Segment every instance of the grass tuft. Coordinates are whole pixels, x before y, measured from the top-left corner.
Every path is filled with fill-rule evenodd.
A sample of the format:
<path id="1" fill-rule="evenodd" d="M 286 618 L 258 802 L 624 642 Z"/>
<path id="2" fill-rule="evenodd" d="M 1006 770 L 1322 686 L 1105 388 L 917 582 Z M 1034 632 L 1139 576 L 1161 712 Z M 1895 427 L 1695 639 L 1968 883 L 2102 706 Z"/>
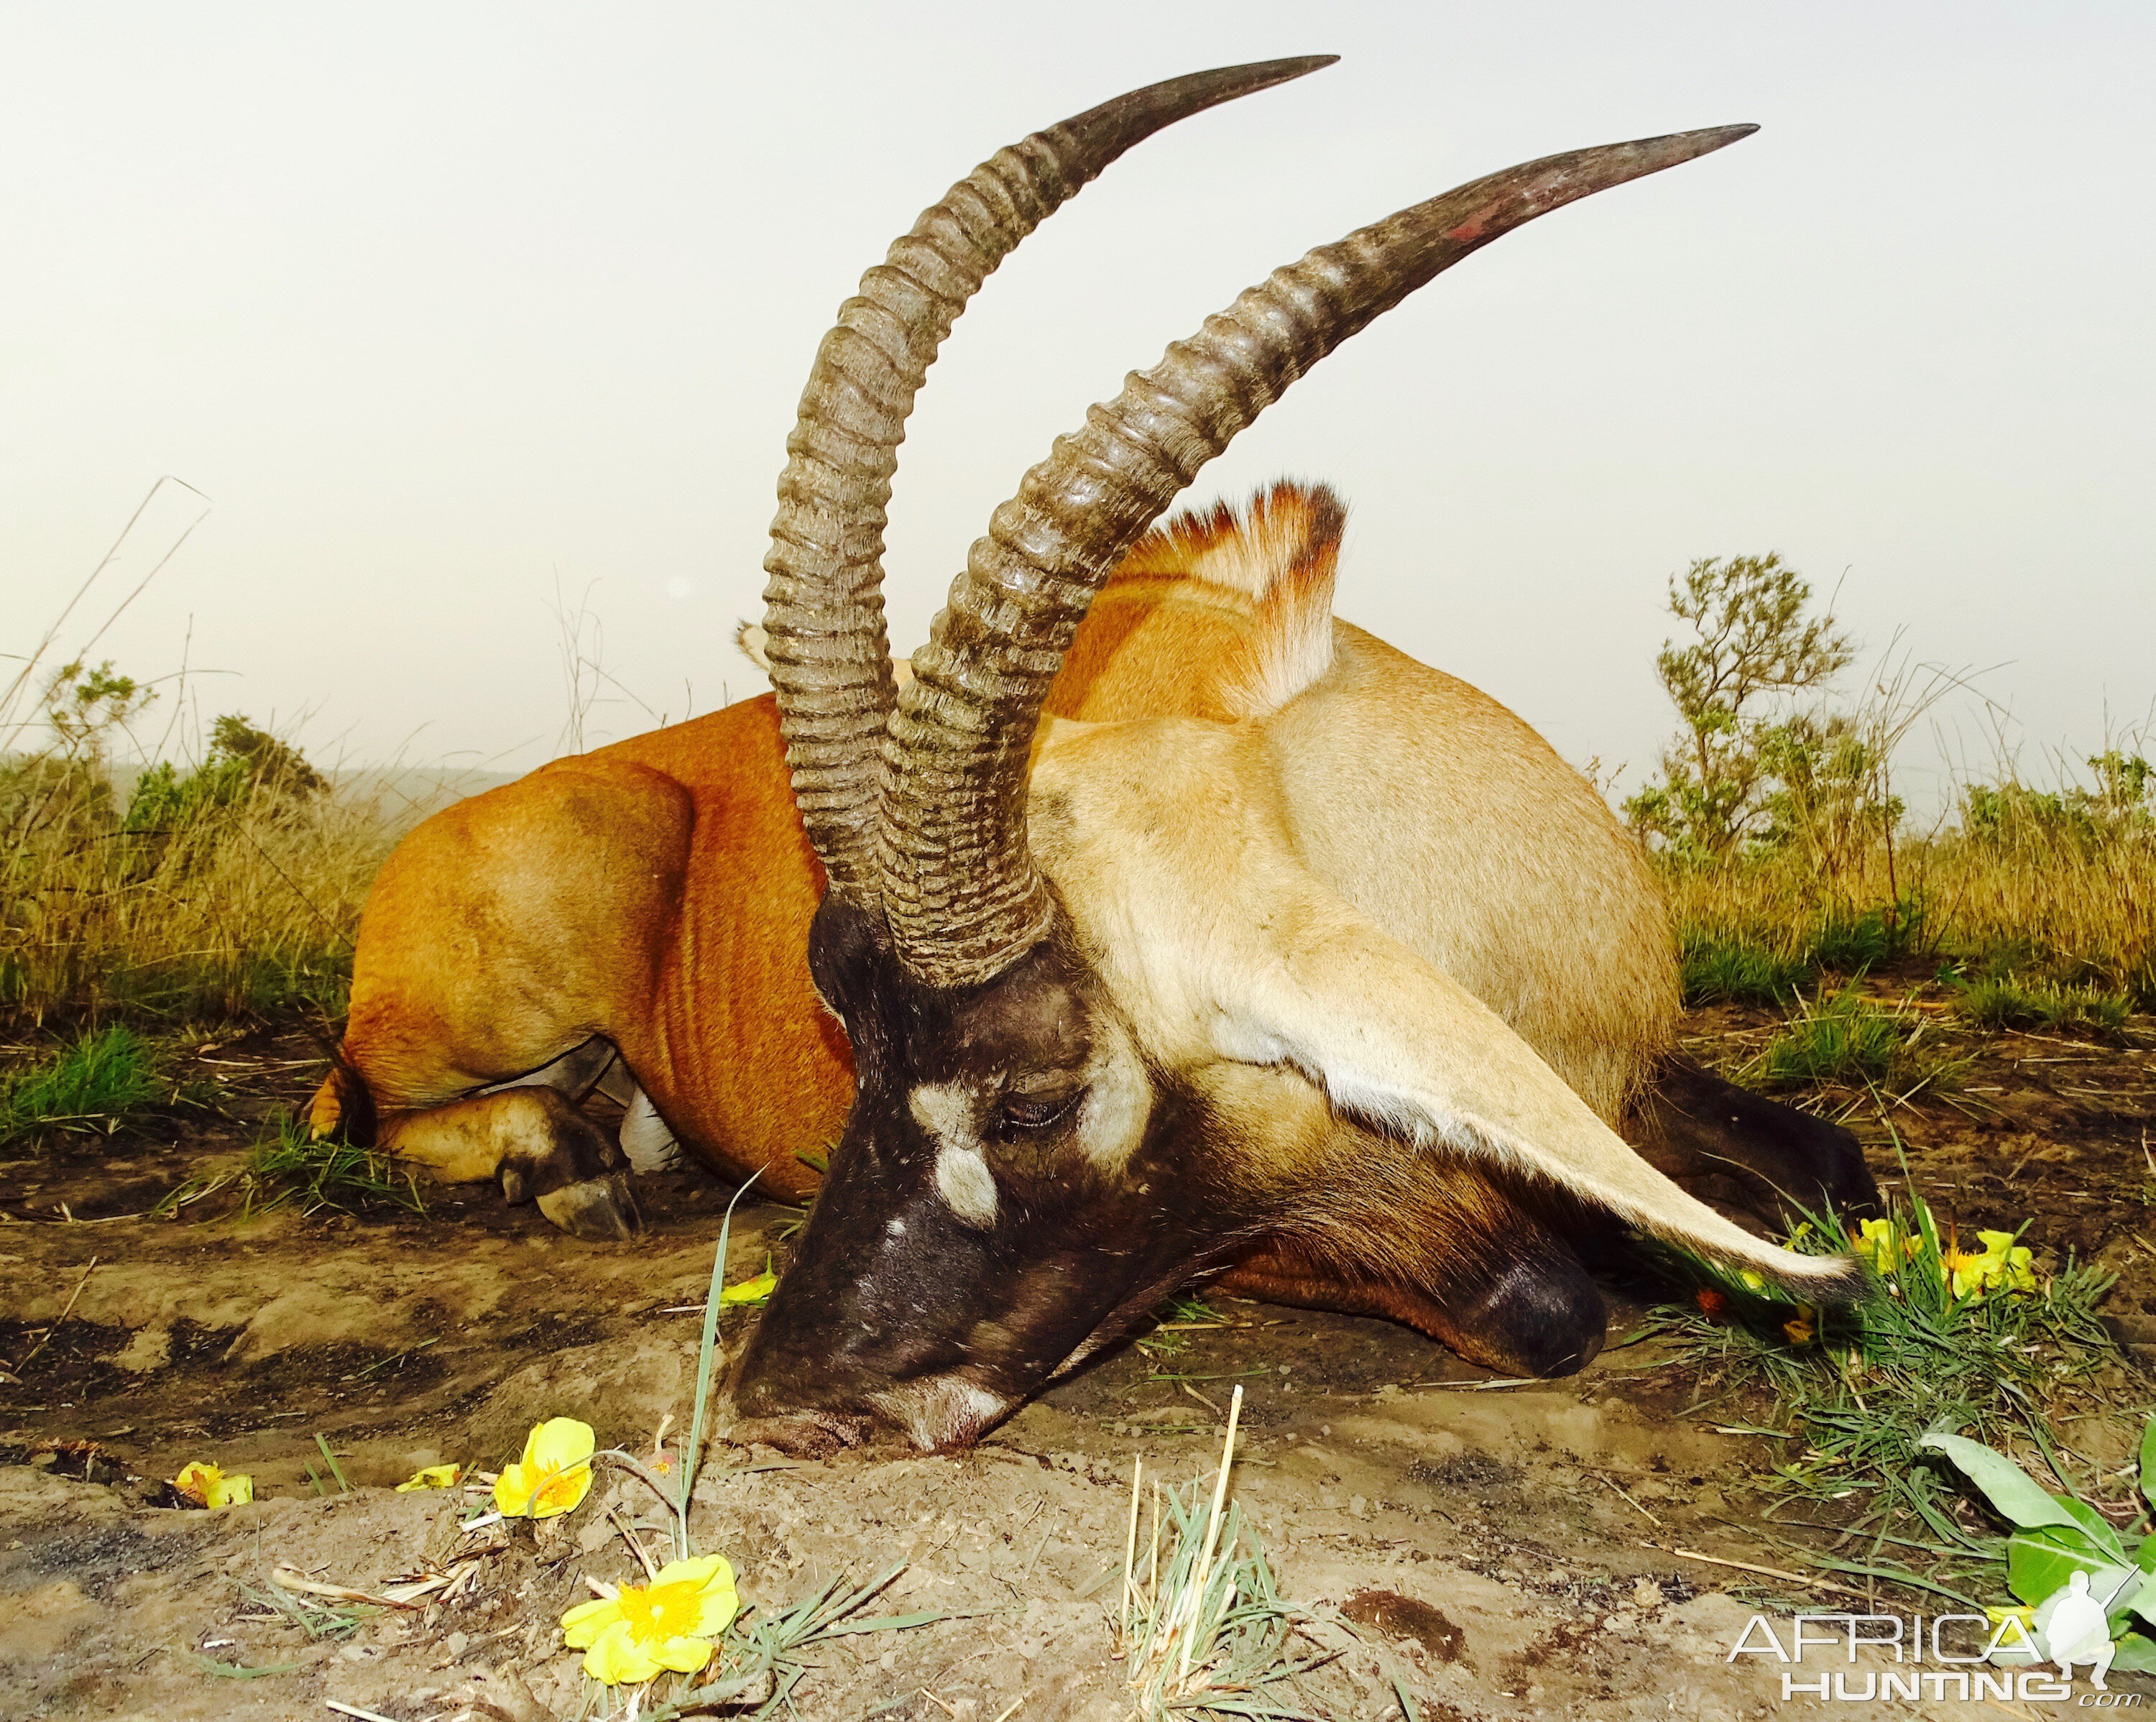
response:
<path id="1" fill-rule="evenodd" d="M 162 1092 L 154 1051 L 132 1029 L 116 1025 L 100 1031 L 80 1033 L 50 1061 L 8 1081 L 0 1091 L 0 1144 L 54 1130 L 109 1134 L 131 1117 L 156 1105 Z"/>
<path id="2" fill-rule="evenodd" d="M 1719 1003 L 1775 1005 L 1788 1003 L 1812 970 L 1808 964 L 1743 939 L 1722 937 L 1695 930 L 1685 938 L 1680 957 L 1683 1003 L 1688 1007 Z"/>
<path id="3" fill-rule="evenodd" d="M 1302 1615 L 1283 1601 L 1255 1528 L 1226 1493 L 1243 1394 L 1235 1391 L 1218 1473 L 1178 1488 L 1153 1484 L 1150 1529 L 1142 1545 L 1138 1529 L 1144 1498 L 1142 1464 L 1134 1469 L 1118 1634 L 1139 1718 L 1155 1722 L 1171 1714 L 1291 1719 L 1308 1715 L 1278 1689 L 1330 1657 L 1294 1658 L 1291 1643 Z"/>
<path id="4" fill-rule="evenodd" d="M 1882 1008 L 1849 990 L 1833 996 L 1800 1005 L 1799 1014 L 1786 1023 L 1743 1072 L 1744 1078 L 1766 1088 L 1780 1090 L 1835 1084 L 1854 1087 L 1889 1086 L 1904 1089 L 1920 1085 L 1950 1086 L 1965 1069 L 1965 1061 L 1934 1054 L 1917 1043 L 1928 1025 L 1913 1013 Z"/>
<path id="5" fill-rule="evenodd" d="M 313 1139 L 304 1123 L 280 1112 L 270 1122 L 269 1133 L 251 1149 L 242 1178 L 245 1192 L 242 1214 L 250 1216 L 295 1205 L 303 1216 L 329 1209 L 353 1212 L 390 1205 L 424 1215 L 426 1210 L 414 1175 L 377 1152 L 330 1138 Z"/>
<path id="6" fill-rule="evenodd" d="M 2127 994 L 2040 983 L 2025 984 L 2010 977 L 1978 979 L 1961 990 L 1953 1001 L 1954 1015 L 1973 1026 L 1990 1029 L 2029 1030 L 2069 1035 L 2111 1036 L 2124 1026 L 2131 1009 Z"/>

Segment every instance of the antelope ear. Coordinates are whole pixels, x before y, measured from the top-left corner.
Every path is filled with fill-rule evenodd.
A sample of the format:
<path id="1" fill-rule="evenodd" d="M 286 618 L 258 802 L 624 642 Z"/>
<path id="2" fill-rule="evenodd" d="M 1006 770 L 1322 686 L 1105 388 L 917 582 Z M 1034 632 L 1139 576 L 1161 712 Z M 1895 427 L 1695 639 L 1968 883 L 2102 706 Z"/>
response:
<path id="1" fill-rule="evenodd" d="M 1346 903 L 1315 891 L 1269 921 L 1250 948 L 1213 975 L 1212 1049 L 1221 1056 L 1254 1064 L 1291 1064 L 1323 1087 L 1336 1112 L 1386 1133 L 1489 1157 L 1562 1185 L 1634 1225 L 1713 1261 L 1753 1269 L 1807 1298 L 1842 1301 L 1861 1293 L 1865 1276 L 1851 1258 L 1806 1257 L 1767 1245 L 1692 1197 L 1638 1156 L 1500 1017 L 1442 971 L 1380 931 Z"/>
<path id="2" fill-rule="evenodd" d="M 759 670 L 768 675 L 771 670 L 768 651 L 768 634 L 762 625 L 743 620 L 737 625 L 735 637 L 736 646 Z M 896 687 L 902 690 L 914 678 L 911 658 L 899 657 L 893 660 L 893 671 Z"/>

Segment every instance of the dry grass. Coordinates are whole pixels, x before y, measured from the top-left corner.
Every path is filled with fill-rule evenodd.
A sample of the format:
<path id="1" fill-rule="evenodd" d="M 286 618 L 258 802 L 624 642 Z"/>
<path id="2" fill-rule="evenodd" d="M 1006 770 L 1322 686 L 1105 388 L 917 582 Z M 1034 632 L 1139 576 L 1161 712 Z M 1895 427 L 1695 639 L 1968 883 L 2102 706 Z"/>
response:
<path id="1" fill-rule="evenodd" d="M 1850 971 L 1897 956 L 1938 957 L 1981 974 L 2126 995 L 2137 1010 L 2156 1010 L 2156 822 L 2140 820 L 2091 829 L 2046 830 L 2037 825 L 1980 838 L 1954 829 L 1929 838 L 1874 842 L 1830 872 L 1802 848 L 1708 866 L 1668 865 L 1665 880 L 1698 984 L 1729 964 L 1727 947 L 1750 948 L 1779 961 L 1775 983 L 1793 971 Z"/>
<path id="2" fill-rule="evenodd" d="M 102 772 L 51 754 L 0 761 L 0 1021 L 25 1028 L 124 1018 L 155 1024 L 261 1020 L 300 1013 L 332 1018 L 341 1013 L 354 931 L 367 887 L 393 842 L 391 825 L 374 800 L 330 790 L 301 796 L 255 794 L 178 810 L 161 823 L 131 830 Z"/>

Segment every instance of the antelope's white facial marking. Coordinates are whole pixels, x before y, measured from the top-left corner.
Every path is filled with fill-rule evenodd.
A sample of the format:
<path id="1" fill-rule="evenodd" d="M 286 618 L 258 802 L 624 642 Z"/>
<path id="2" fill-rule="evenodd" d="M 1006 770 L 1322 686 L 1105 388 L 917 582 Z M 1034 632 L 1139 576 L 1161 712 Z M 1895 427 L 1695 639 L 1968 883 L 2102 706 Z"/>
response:
<path id="1" fill-rule="evenodd" d="M 979 1149 L 945 1144 L 939 1149 L 936 1164 L 937 1190 L 958 1219 L 983 1231 L 993 1227 L 998 1213 L 998 1188 Z"/>
<path id="2" fill-rule="evenodd" d="M 930 1452 L 970 1441 L 1007 1411 L 1014 1401 L 955 1376 L 945 1376 L 920 1385 L 875 1395 L 871 1401 L 883 1413 L 906 1428 L 917 1446 Z"/>
<path id="3" fill-rule="evenodd" d="M 1088 1091 L 1081 1116 L 1078 1141 L 1087 1156 L 1101 1172 L 1119 1172 L 1142 1141 L 1152 1108 L 1153 1085 L 1127 1029 L 1110 1013 L 1103 1012 L 1096 1023 L 1095 1051 L 1085 1072 Z"/>
<path id="4" fill-rule="evenodd" d="M 974 1118 L 973 1097 L 964 1085 L 954 1084 L 922 1084 L 911 1093 L 909 1107 L 916 1121 L 938 1142 L 935 1180 L 939 1195 L 960 1221 L 984 1231 L 995 1224 L 998 1204 L 998 1187 L 980 1148 Z"/>

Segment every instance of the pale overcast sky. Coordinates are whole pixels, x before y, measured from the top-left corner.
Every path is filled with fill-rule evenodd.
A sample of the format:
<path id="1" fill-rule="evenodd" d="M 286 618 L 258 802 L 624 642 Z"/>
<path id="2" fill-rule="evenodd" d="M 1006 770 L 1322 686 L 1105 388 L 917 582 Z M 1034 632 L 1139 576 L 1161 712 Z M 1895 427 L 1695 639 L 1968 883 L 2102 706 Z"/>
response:
<path id="1" fill-rule="evenodd" d="M 1337 52 L 1336 68 L 1192 120 L 1132 152 L 1024 244 L 977 299 L 931 376 L 900 465 L 889 565 L 895 639 L 916 644 L 972 537 L 1054 435 L 1266 270 L 1368 221 L 1484 172 L 1561 149 L 1734 121 L 1764 127 L 1736 148 L 1559 213 L 1481 253 L 1340 350 L 1200 477 L 1194 501 L 1289 473 L 1330 481 L 1352 509 L 1338 612 L 1506 700 L 1573 759 L 1647 763 L 1670 719 L 1651 671 L 1665 577 L 1693 557 L 1775 549 L 1810 575 L 1874 649 L 1901 630 L 1919 657 L 1984 668 L 2035 753 L 2142 719 L 2156 694 L 2155 8 L 2143 4 L 1235 4 L 942 5 L 6 6 L 0 21 L 0 651 L 26 650 L 161 473 L 212 497 L 213 512 L 97 653 L 141 676 L 176 669 L 190 633 L 202 709 L 293 722 L 317 754 L 528 767 L 557 750 L 565 715 L 555 594 L 601 619 L 606 671 L 659 714 L 762 688 L 729 643 L 736 619 L 761 614 L 761 561 L 785 434 L 816 340 L 863 269 L 952 181 L 998 146 L 1127 88 L 1196 68 L 1291 54 Z M 137 537 L 147 558 L 192 517 L 174 491 Z M 625 699 L 592 713 L 593 739 L 649 723 Z"/>

